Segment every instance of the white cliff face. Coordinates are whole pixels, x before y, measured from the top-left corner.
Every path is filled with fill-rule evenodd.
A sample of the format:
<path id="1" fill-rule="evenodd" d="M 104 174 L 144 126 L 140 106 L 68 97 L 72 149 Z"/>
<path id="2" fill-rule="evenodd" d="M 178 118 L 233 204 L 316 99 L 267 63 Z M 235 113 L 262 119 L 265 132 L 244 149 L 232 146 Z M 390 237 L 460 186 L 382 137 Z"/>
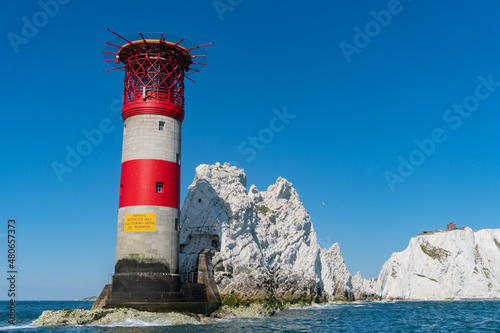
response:
<path id="1" fill-rule="evenodd" d="M 182 207 L 180 241 L 181 246 L 180 261 L 181 274 L 196 271 L 198 254 L 204 249 L 214 249 L 213 263 L 215 280 L 222 295 L 228 295 L 235 292 L 248 297 L 262 297 L 273 295 L 286 298 L 317 297 L 329 299 L 357 299 L 375 295 L 385 298 L 418 299 L 473 298 L 500 298 L 500 229 L 474 231 L 469 228 L 448 231 L 444 230 L 419 235 L 411 239 L 408 248 L 402 252 L 394 253 L 384 265 L 377 281 L 363 279 L 358 272 L 354 278 L 347 269 L 337 243 L 327 250 L 320 248 L 311 220 L 292 184 L 281 177 L 265 191 L 259 191 L 253 184 L 246 193 L 246 176 L 242 170 L 227 164 L 217 165 L 201 165 L 196 170 L 196 175 Z"/>
<path id="2" fill-rule="evenodd" d="M 393 254 L 389 260 L 383 266 L 375 289 L 378 294 L 385 298 L 420 299 L 471 298 L 500 298 L 500 229 L 486 229 L 477 231 L 467 228 L 452 230 L 445 230 L 419 235 L 411 239 L 408 248 L 401 252 Z"/>
<path id="3" fill-rule="evenodd" d="M 265 191 L 260 192 L 253 184 L 246 193 L 246 176 L 242 170 L 227 164 L 222 165 L 218 164 L 212 166 L 202 165 L 196 169 L 196 175 L 182 207 L 180 241 L 181 247 L 180 262 L 181 274 L 188 272 L 195 271 L 197 256 L 200 251 L 209 248 L 217 251 L 213 259 L 215 280 L 221 294 L 229 294 L 235 292 L 249 297 L 274 295 L 278 297 L 297 298 L 303 297 L 344 298 L 363 294 L 363 290 L 355 289 L 370 284 L 359 276 L 354 284 L 341 255 L 339 247 L 336 243 L 328 250 L 320 248 L 311 220 L 292 184 L 281 177 Z"/>

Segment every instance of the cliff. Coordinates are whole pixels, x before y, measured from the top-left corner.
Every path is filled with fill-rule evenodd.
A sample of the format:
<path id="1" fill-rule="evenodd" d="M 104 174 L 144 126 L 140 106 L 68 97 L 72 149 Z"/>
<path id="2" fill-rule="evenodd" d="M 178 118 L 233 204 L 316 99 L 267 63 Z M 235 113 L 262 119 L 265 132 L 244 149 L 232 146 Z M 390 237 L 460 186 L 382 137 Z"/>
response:
<path id="1" fill-rule="evenodd" d="M 181 274 L 195 271 L 198 254 L 205 249 L 214 249 L 212 260 L 215 282 L 223 298 L 234 294 L 251 298 L 267 298 L 271 296 L 286 300 L 291 299 L 351 300 L 378 297 L 400 299 L 500 298 L 500 229 L 474 231 L 469 228 L 435 231 L 414 237 L 406 250 L 394 254 L 383 266 L 377 281 L 363 279 L 358 273 L 353 277 L 348 271 L 337 243 L 329 249 L 320 248 L 310 217 L 299 198 L 298 193 L 286 179 L 280 178 L 265 191 L 260 191 L 253 185 L 247 190 L 247 178 L 243 170 L 227 164 L 201 165 L 196 169 L 196 175 L 182 207 L 180 241 L 181 246 L 180 261 Z"/>
<path id="2" fill-rule="evenodd" d="M 190 187 L 181 211 L 180 252 L 180 269 L 182 275 L 196 270 L 197 255 L 204 249 L 213 249 L 215 253 L 212 260 L 215 280 L 222 297 L 237 294 L 242 297 L 257 298 L 267 298 L 271 296 L 286 300 L 315 299 L 329 300 L 363 298 L 368 285 L 373 288 L 374 282 L 364 280 L 358 275 L 354 279 L 347 269 L 337 243 L 327 250 L 320 248 L 310 217 L 299 198 L 298 193 L 286 179 L 280 178 L 265 191 L 259 191 L 256 186 L 251 185 L 247 194 L 247 178 L 243 170 L 228 164 L 200 165 L 196 170 L 196 176 Z"/>
<path id="3" fill-rule="evenodd" d="M 411 239 L 408 247 L 402 252 L 394 253 L 388 261 L 384 264 L 378 279 L 375 292 L 385 298 L 415 299 L 424 300 L 455 298 L 463 299 L 476 298 L 500 298 L 500 229 L 486 229 L 475 231 L 467 227 L 462 229 L 437 231 L 419 235 Z"/>

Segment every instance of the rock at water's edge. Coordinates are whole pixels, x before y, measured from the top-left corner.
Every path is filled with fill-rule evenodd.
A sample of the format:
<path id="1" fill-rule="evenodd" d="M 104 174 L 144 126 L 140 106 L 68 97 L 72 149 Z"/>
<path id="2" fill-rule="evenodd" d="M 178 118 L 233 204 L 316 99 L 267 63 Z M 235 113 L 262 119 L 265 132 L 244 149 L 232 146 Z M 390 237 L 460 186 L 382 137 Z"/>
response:
<path id="1" fill-rule="evenodd" d="M 36 326 L 50 326 L 73 325 L 105 325 L 117 323 L 130 323 L 130 321 L 139 321 L 148 323 L 152 323 L 164 326 L 169 325 L 192 324 L 200 324 L 214 321 L 214 319 L 200 316 L 176 313 L 155 313 L 140 311 L 132 309 L 100 309 L 98 310 L 68 309 L 56 311 L 44 311 L 40 317 L 33 321 L 31 325 Z"/>
<path id="2" fill-rule="evenodd" d="M 246 187 L 247 178 L 243 170 L 228 164 L 217 165 L 200 165 L 196 170 L 196 176 L 190 187 L 182 208 L 180 239 L 181 248 L 180 259 L 181 274 L 195 271 L 197 256 L 203 249 L 212 249 L 216 251 L 213 260 L 215 280 L 223 299 L 231 296 L 255 298 L 267 298 L 273 296 L 286 300 L 301 299 L 321 299 L 328 300 L 361 298 L 372 292 L 360 289 L 370 285 L 374 281 L 352 284 L 352 276 L 347 269 L 337 244 L 328 250 L 320 248 L 310 217 L 299 198 L 298 194 L 290 182 L 281 177 L 265 191 L 260 191 L 253 184 L 247 194 Z"/>

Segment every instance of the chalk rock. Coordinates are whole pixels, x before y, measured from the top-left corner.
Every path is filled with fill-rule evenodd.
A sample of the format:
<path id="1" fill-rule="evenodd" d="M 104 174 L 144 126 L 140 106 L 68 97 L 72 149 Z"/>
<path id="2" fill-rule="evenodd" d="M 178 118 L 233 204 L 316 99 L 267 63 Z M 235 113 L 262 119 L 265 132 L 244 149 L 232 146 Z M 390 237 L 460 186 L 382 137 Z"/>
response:
<path id="1" fill-rule="evenodd" d="M 354 298 L 357 299 L 363 298 L 370 299 L 379 299 L 380 297 L 376 292 L 376 281 L 373 279 L 368 280 L 362 278 L 360 272 L 358 272 L 351 280 L 353 288 L 354 294 Z"/>
<path id="2" fill-rule="evenodd" d="M 36 320 L 31 323 L 32 326 L 52 326 L 75 325 L 108 325 L 113 324 L 119 326 L 125 326 L 145 324 L 162 326 L 188 324 L 197 324 L 213 322 L 210 318 L 188 314 L 174 313 L 155 313 L 121 308 L 123 309 L 101 309 L 95 310 L 73 309 L 67 309 L 55 311 L 49 310 L 42 313 Z"/>
<path id="3" fill-rule="evenodd" d="M 391 257 L 383 266 L 376 285 L 376 292 L 384 298 L 418 299 L 475 298 L 500 298 L 500 229 L 485 229 L 476 231 L 466 227 L 462 229 L 437 231 L 419 235 L 411 239 L 408 247 L 402 252 L 394 253 Z"/>
<path id="4" fill-rule="evenodd" d="M 320 248 L 310 217 L 299 198 L 298 194 L 290 182 L 281 177 L 265 191 L 259 191 L 254 184 L 246 191 L 246 176 L 243 170 L 228 164 L 217 164 L 211 166 L 203 165 L 197 166 L 195 179 L 191 185 L 181 211 L 180 252 L 180 269 L 183 276 L 189 272 L 195 271 L 197 256 L 200 251 L 208 248 L 217 251 L 213 258 L 215 280 L 222 295 L 236 292 L 245 297 L 263 297 L 273 295 L 284 298 L 320 297 L 332 300 L 338 298 L 352 298 L 355 293 L 359 296 L 364 294 L 364 290 L 353 290 L 352 277 L 346 267 L 337 243 L 328 250 Z"/>
<path id="5" fill-rule="evenodd" d="M 348 299 L 353 299 L 352 287 L 354 286 L 351 284 L 352 277 L 347 268 L 341 254 L 340 249 L 337 243 L 334 243 L 329 250 L 321 249 L 321 263 L 322 269 L 321 271 L 324 291 L 329 295 L 335 296 L 330 298 L 350 300 Z"/>

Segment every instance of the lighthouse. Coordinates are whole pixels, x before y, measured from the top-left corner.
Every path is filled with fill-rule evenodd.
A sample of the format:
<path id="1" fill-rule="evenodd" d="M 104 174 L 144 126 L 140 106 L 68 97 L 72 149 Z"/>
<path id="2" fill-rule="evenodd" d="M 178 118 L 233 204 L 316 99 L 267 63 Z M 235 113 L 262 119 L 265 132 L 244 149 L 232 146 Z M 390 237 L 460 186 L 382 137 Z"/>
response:
<path id="1" fill-rule="evenodd" d="M 109 70 L 123 69 L 125 73 L 122 111 L 123 125 L 123 138 L 116 247 L 115 272 L 107 294 L 106 306 L 148 304 L 152 305 L 169 302 L 185 302 L 179 271 L 180 174 L 182 156 L 181 151 L 181 127 L 184 120 L 184 79 L 193 72 L 198 72 L 205 64 L 207 55 L 201 47 L 212 44 L 196 45 L 183 38 L 167 36 L 161 33 L 140 33 L 121 35 L 107 29 L 116 36 L 114 40 L 108 41 L 102 51 L 106 61 L 115 67 Z M 132 306 L 137 308 L 150 310 L 156 307 Z"/>

